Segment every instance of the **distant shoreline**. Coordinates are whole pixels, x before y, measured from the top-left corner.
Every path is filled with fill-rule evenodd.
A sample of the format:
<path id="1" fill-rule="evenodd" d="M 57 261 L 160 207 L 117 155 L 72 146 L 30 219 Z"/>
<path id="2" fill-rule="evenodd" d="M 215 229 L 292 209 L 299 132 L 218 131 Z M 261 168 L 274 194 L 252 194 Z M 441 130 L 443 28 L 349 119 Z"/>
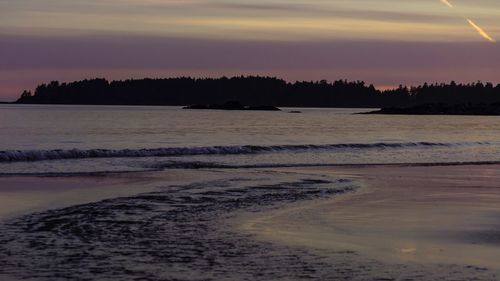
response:
<path id="1" fill-rule="evenodd" d="M 16 106 L 16 105 L 21 106 L 28 105 L 65 106 L 104 106 L 115 107 L 113 106 L 122 107 L 174 107 L 182 109 L 191 105 L 173 105 L 151 104 L 80 104 L 58 103 L 24 103 L 8 102 L 0 103 L 1 104 L 6 104 Z M 330 107 L 312 106 L 306 107 L 308 106 L 275 106 L 281 110 L 279 111 L 290 113 L 286 111 L 284 110 L 289 109 L 293 111 L 292 113 L 301 113 L 294 109 L 356 109 L 363 110 L 378 109 L 381 107 Z M 247 110 L 250 111 L 260 111 L 258 110 Z"/>
<path id="2" fill-rule="evenodd" d="M 478 82 L 466 84 L 458 84 L 454 82 L 437 84 L 426 84 L 411 87 L 403 86 L 393 89 L 379 90 L 373 85 L 360 81 L 338 80 L 331 82 L 325 80 L 317 81 L 304 81 L 291 83 L 275 77 L 242 76 L 238 77 L 205 78 L 201 79 L 188 77 L 153 79 L 135 79 L 115 81 L 109 81 L 105 79 L 89 79 L 67 83 L 55 81 L 39 85 L 34 92 L 25 90 L 14 103 L 23 104 L 60 104 L 83 105 L 143 105 L 174 106 L 223 104 L 233 100 L 250 107 L 268 105 L 279 107 L 342 108 L 402 108 L 425 104 L 485 104 L 500 103 L 500 85 Z"/>

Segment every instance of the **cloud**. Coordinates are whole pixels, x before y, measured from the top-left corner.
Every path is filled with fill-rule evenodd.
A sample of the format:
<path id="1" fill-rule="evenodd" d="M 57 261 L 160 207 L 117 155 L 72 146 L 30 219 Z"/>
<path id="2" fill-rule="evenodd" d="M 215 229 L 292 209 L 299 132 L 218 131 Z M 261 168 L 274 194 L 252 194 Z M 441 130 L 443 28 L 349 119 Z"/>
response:
<path id="1" fill-rule="evenodd" d="M 40 83 L 55 80 L 69 81 L 97 77 L 116 79 L 180 76 L 214 77 L 224 75 L 268 75 L 282 77 L 289 80 L 350 79 L 362 79 L 377 85 L 396 85 L 400 83 L 442 82 L 453 80 L 466 82 L 481 80 L 500 82 L 495 70 L 500 68 L 500 61 L 490 59 L 500 56 L 500 50 L 495 45 L 478 42 L 444 42 L 438 43 L 426 42 L 368 41 L 358 40 L 299 42 L 281 42 L 249 41 L 137 36 L 98 35 L 31 37 L 13 35 L 0 37 L 0 99 L 15 99 L 23 89 L 31 89 Z"/>
<path id="2" fill-rule="evenodd" d="M 488 34 L 486 32 L 486 31 L 471 20 L 469 18 L 465 18 L 468 23 L 484 38 L 489 41 L 494 43 L 497 41 Z M 447 0 L 442 0 L 440 1 L 452 9 L 455 7 Z"/>
<path id="3" fill-rule="evenodd" d="M 485 32 L 481 27 L 476 24 L 471 20 L 467 18 L 466 20 L 482 37 L 491 42 L 496 42 L 496 40 L 494 39 Z"/>
<path id="4" fill-rule="evenodd" d="M 288 42 L 246 41 L 215 39 L 135 36 L 97 35 L 33 37 L 12 35 L 0 37 L 0 70 L 59 68 L 63 69 L 96 68 L 135 68 L 204 69 L 274 69 L 279 68 L 322 69 L 331 67 L 340 68 L 368 68 L 373 69 L 396 68 L 404 68 L 447 65 L 451 67 L 462 66 L 479 66 L 500 65 L 489 58 L 500 57 L 500 50 L 494 46 L 473 42 L 457 44 L 453 42 L 445 43 L 349 40 L 314 41 L 308 42 Z"/>
<path id="5" fill-rule="evenodd" d="M 473 32 L 464 32 L 464 24 L 456 11 L 435 9 L 439 3 L 435 0 L 406 1 L 388 0 L 325 1 L 321 0 L 126 0 L 28 0 L 0 1 L 0 62 L 0 99 L 8 93 L 17 95 L 21 90 L 51 79 L 73 80 L 99 76 L 116 79 L 132 77 L 185 75 L 208 76 L 247 74 L 275 75 L 289 79 L 363 79 L 375 84 L 414 83 L 425 81 L 467 80 L 474 81 L 479 79 L 500 82 L 496 70 L 500 68 L 500 62 L 490 58 L 500 57 L 500 50 L 493 45 L 479 42 Z M 499 34 L 497 30 L 500 2 L 496 0 L 478 0 L 471 3 L 461 2 L 460 8 L 476 15 L 474 20 L 488 27 L 488 34 L 473 22 L 476 31 L 481 30 L 492 39 Z"/>
<path id="6" fill-rule="evenodd" d="M 448 7 L 453 8 L 453 5 L 447 0 L 441 0 L 441 2 L 448 6 Z"/>
<path id="7" fill-rule="evenodd" d="M 19 0 L 0 2 L 0 16 L 2 23 L 0 29 L 7 33 L 16 33 L 20 30 L 31 30 L 31 34 L 40 33 L 77 32 L 87 32 L 132 33 L 203 38 L 260 39 L 298 41 L 302 40 L 356 38 L 363 39 L 413 40 L 418 41 L 461 40 L 465 37 L 454 13 L 447 13 L 434 9 L 435 0 L 407 1 L 393 0 L 369 1 L 365 0 L 345 1 L 298 0 L 294 1 L 268 0 L 236 0 L 232 1 L 216 0 L 203 1 L 199 0 L 143 0 L 75 0 L 70 2 L 63 0 Z M 487 10 L 480 10 L 482 16 L 479 20 L 486 22 L 485 18 L 497 18 L 498 8 Z"/>

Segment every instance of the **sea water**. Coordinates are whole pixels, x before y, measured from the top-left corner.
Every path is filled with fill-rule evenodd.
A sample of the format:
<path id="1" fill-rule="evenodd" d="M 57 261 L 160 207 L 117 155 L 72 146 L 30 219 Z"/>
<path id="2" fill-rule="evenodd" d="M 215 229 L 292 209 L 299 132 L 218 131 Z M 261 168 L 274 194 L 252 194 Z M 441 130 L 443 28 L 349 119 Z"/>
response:
<path id="1" fill-rule="evenodd" d="M 106 173 L 153 171 L 144 173 L 158 175 L 154 188 L 77 205 L 51 206 L 35 212 L 28 212 L 0 223 L 0 280 L 311 280 L 493 280 L 491 272 L 468 265 L 391 264 L 371 259 L 351 251 L 317 252 L 306 247 L 283 245 L 259 240 L 247 233 L 237 231 L 229 222 L 238 221 L 241 214 L 257 214 L 311 200 L 325 200 L 346 193 L 357 192 L 361 185 L 358 180 L 315 169 L 320 166 L 381 164 L 433 165 L 496 162 L 500 160 L 500 117 L 446 116 L 391 116 L 358 114 L 370 109 L 284 109 L 280 112 L 183 110 L 178 107 L 155 107 L 32 105 L 0 105 L 0 176 L 24 175 L 47 176 L 83 176 Z M 188 180 L 172 181 L 173 171 L 189 174 Z M 43 192 L 44 184 L 41 176 L 39 190 Z M 319 217 L 314 223 L 323 223 Z"/>
<path id="2" fill-rule="evenodd" d="M 414 116 L 392 115 L 363 115 L 370 109 L 284 109 L 278 112 L 252 111 L 184 110 L 178 107 L 104 106 L 41 105 L 0 105 L 0 174 L 52 174 L 133 171 L 178 168 L 186 169 L 220 167 L 233 168 L 343 165 L 360 164 L 388 164 L 443 163 L 452 164 L 500 161 L 500 117 L 472 116 Z M 289 113 L 293 110 L 302 113 Z"/>

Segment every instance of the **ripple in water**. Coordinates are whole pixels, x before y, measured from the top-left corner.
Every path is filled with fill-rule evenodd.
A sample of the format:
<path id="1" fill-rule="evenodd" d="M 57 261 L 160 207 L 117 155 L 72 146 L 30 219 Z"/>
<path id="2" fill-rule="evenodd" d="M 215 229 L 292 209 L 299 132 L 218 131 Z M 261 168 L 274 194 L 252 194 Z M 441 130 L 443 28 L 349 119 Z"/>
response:
<path id="1" fill-rule="evenodd" d="M 298 201 L 325 198 L 356 189 L 356 183 L 349 180 L 314 177 L 303 178 L 298 175 L 292 180 L 274 175 L 273 183 L 269 183 L 270 174 L 263 173 L 260 179 L 229 178 L 221 180 L 166 187 L 154 192 L 107 200 L 29 215 L 10 221 L 0 227 L 0 276 L 13 276 L 25 280 L 304 280 L 308 279 L 325 280 L 393 280 L 405 278 L 405 280 L 469 280 L 472 275 L 476 280 L 491 279 L 487 272 L 463 267 L 430 268 L 422 266 L 413 268 L 407 265 L 386 265 L 359 257 L 355 252 L 313 252 L 299 247 L 289 247 L 253 240 L 252 236 L 234 232 L 227 226 L 227 219 L 234 217 L 236 211 L 256 212 Z"/>

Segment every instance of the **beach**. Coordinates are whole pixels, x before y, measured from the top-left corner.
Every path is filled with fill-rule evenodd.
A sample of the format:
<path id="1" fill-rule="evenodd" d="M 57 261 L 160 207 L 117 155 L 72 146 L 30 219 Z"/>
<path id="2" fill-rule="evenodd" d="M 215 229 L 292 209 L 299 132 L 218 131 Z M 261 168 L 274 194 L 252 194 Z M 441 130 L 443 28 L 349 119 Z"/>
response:
<path id="1" fill-rule="evenodd" d="M 149 172 L 127 173 L 89 174 L 80 174 L 60 176 L 6 176 L 0 177 L 0 220 L 4 220 L 31 213 L 43 211 L 49 209 L 61 208 L 79 204 L 83 204 L 123 196 L 132 195 L 153 190 L 161 182 L 168 182 L 172 184 L 185 182 L 189 177 L 189 171 L 171 171 L 167 174 L 163 173 L 147 173 Z"/>
<path id="2" fill-rule="evenodd" d="M 268 112 L 185 111 L 176 107 L 153 107 L 45 105 L 5 105 L 0 127 L 11 136 L 0 140 L 0 280 L 60 281 L 73 280 L 469 280 L 496 280 L 498 275 L 498 192 L 500 144 L 497 140 L 498 118 L 479 116 L 386 116 L 357 114 L 364 109 L 300 109 L 301 114 L 290 114 L 286 111 Z M 70 123 L 65 116 L 73 116 Z"/>
<path id="3" fill-rule="evenodd" d="M 338 280 L 495 280 L 498 273 L 499 221 L 497 204 L 500 192 L 496 185 L 500 172 L 498 165 L 420 166 L 386 166 L 319 167 L 227 170 L 223 169 L 191 170 L 172 170 L 154 173 L 135 173 L 108 176 L 64 177 L 20 177 L 2 178 L 2 183 L 9 182 L 14 198 L 22 198 L 26 188 L 36 181 L 38 188 L 43 186 L 70 191 L 59 197 L 64 205 L 54 205 L 54 201 L 38 202 L 35 214 L 32 208 L 20 210 L 17 217 L 4 215 L 0 276 L 14 276 L 37 280 L 66 280 L 82 276 L 97 276 L 101 280 L 115 280 L 144 277 L 148 280 L 197 280 L 197 274 L 216 280 L 302 280 L 307 279 Z M 109 190 L 97 195 L 100 188 Z M 64 242 L 55 242 L 55 237 Z"/>
<path id="4" fill-rule="evenodd" d="M 398 272 L 399 277 L 418 269 L 422 271 L 422 280 L 434 280 L 438 274 L 447 268 L 457 272 L 460 280 L 467 280 L 466 275 L 476 273 L 492 273 L 488 278 L 497 279 L 499 270 L 500 210 L 498 203 L 500 192 L 498 182 L 500 170 L 498 165 L 479 165 L 473 166 L 463 165 L 461 166 L 383 166 L 351 168 L 310 169 L 315 173 L 326 173 L 341 174 L 363 181 L 363 187 L 357 192 L 345 194 L 331 199 L 309 202 L 244 219 L 237 225 L 241 231 L 253 233 L 258 239 L 291 245 L 302 246 L 322 252 L 348 251 L 395 269 L 402 265 L 406 265 L 406 272 Z M 442 269 L 435 271 L 429 269 L 437 267 Z"/>
<path id="5" fill-rule="evenodd" d="M 0 273 L 1 281 L 500 281 L 500 50 L 500 1 L 486 0 L 395 1 L 253 0 L 75 0 L 0 0 Z"/>

